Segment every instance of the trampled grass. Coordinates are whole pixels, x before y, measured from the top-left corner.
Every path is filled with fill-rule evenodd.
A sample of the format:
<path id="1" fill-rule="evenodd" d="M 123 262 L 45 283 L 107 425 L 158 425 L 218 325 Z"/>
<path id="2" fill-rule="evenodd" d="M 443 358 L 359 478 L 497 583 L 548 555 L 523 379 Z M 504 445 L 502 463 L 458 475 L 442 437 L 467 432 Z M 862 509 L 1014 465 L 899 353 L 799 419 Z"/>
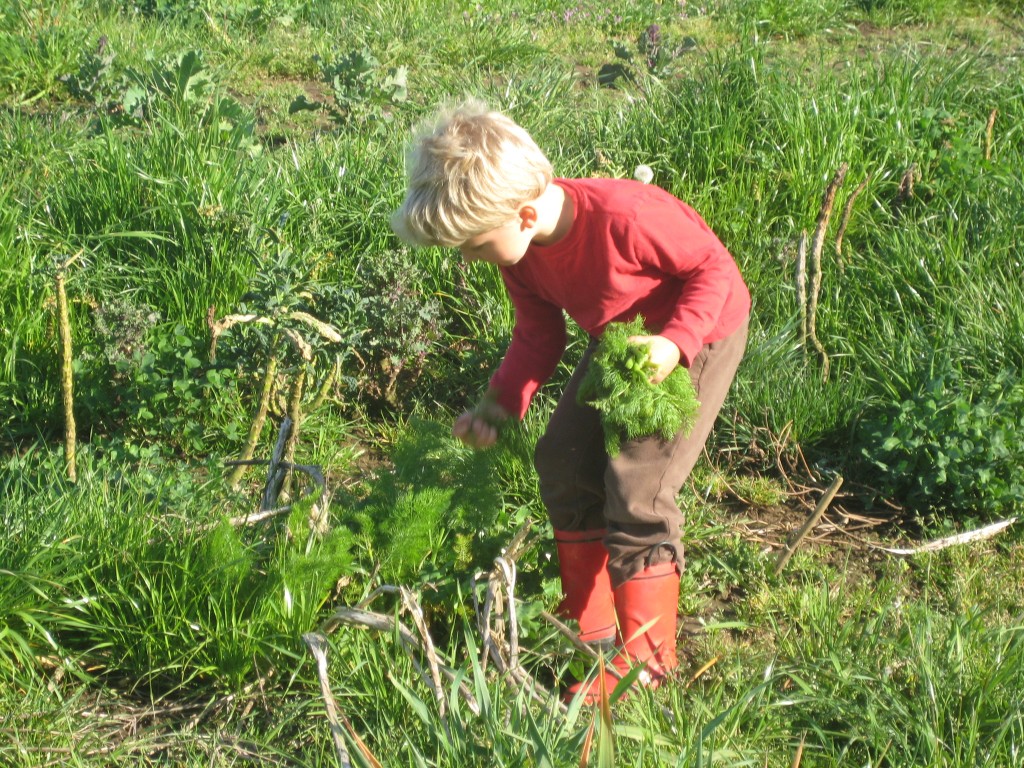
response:
<path id="1" fill-rule="evenodd" d="M 964 384 L 961 399 L 935 407 L 994 408 L 969 398 L 1024 371 L 1024 284 L 1021 280 L 1024 138 L 1020 2 L 888 0 L 723 0 L 708 3 L 548 2 L 88 2 L 9 1 L 0 8 L 0 439 L 0 764 L 337 765 L 315 669 L 301 641 L 340 604 L 355 605 L 392 576 L 415 588 L 440 654 L 453 673 L 436 699 L 398 633 L 343 626 L 329 636 L 329 672 L 352 765 L 371 765 L 356 736 L 383 765 L 580 765 L 591 713 L 561 710 L 482 666 L 470 584 L 526 522 L 535 538 L 518 563 L 516 594 L 524 665 L 543 685 L 584 664 L 538 614 L 558 602 L 552 551 L 532 469 L 532 447 L 585 339 L 573 334 L 565 362 L 522 425 L 506 432 L 498 450 L 470 459 L 446 441 L 449 417 L 474 399 L 505 348 L 514 320 L 497 272 L 439 249 L 405 252 L 386 224 L 402 193 L 402 150 L 410 128 L 443 101 L 474 94 L 511 113 L 534 133 L 562 175 L 630 175 L 639 163 L 701 212 L 738 259 L 755 298 L 749 350 L 711 446 L 711 468 L 686 490 L 688 565 L 681 608 L 705 629 L 683 639 L 684 666 L 676 683 L 615 705 L 615 765 L 1019 766 L 1024 746 L 1020 533 L 912 559 L 879 553 L 882 538 L 852 531 L 800 549 L 781 576 L 771 573 L 779 542 L 765 544 L 773 514 L 795 527 L 819 480 L 837 471 L 850 479 L 842 508 L 854 511 L 874 479 L 859 424 L 918 396 L 937 373 L 955 369 Z M 295 461 L 322 466 L 332 495 L 326 523 L 308 499 L 258 525 L 226 522 L 256 510 L 265 470 L 255 466 L 234 493 L 222 478 L 252 421 L 270 342 L 238 331 L 208 361 L 209 320 L 255 306 L 306 310 L 348 338 L 337 379 L 327 379 L 337 350 L 318 347 L 308 362 L 289 346 L 256 455 L 266 459 L 297 373 L 329 386 L 303 426 Z M 54 258 L 82 251 L 83 263 L 69 275 L 81 457 L 77 485 L 64 480 L 57 344 L 48 271 Z M 817 333 L 831 365 L 800 341 L 796 269 L 801 232 L 813 234 L 828 181 L 847 164 L 823 243 Z M 343 83 L 322 80 L 322 66 L 364 49 L 370 66 Z M 1022 453 L 1013 433 L 977 437 L 966 428 L 940 446 L 953 461 L 961 441 L 989 439 L 993 452 Z M 923 508 L 902 510 L 937 535 L 976 521 Z M 414 627 L 398 596 L 387 593 L 369 607 Z M 332 114 L 288 111 L 301 94 L 337 108 Z M 637 42 L 654 26 L 667 56 L 646 58 Z M 1009 478 L 996 505 L 1009 516 L 1022 509 Z M 404 66 L 408 98 L 391 98 L 385 86 Z M 862 181 L 842 241 L 836 249 L 842 211 Z"/>

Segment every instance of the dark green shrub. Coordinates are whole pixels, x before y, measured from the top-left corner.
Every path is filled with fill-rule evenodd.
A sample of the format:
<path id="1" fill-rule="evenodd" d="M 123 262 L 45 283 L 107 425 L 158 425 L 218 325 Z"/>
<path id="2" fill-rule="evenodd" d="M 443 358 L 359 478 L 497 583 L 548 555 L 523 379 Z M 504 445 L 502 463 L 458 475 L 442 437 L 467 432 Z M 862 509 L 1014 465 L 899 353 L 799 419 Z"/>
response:
<path id="1" fill-rule="evenodd" d="M 935 374 L 900 404 L 888 407 L 864 420 L 860 436 L 862 453 L 880 473 L 872 479 L 881 492 L 917 510 L 998 514 L 1024 502 L 1024 480 L 1019 472 L 1024 460 L 1024 384 L 1015 371 L 1005 370 L 981 386 L 951 369 Z"/>
<path id="2" fill-rule="evenodd" d="M 320 65 L 323 82 L 331 89 L 332 101 L 310 101 L 304 95 L 297 98 L 290 106 L 289 113 L 306 110 L 327 112 L 339 125 L 355 122 L 370 126 L 391 120 L 396 107 L 408 99 L 408 72 L 405 66 L 385 69 L 369 48 L 347 52 L 325 61 L 317 60 Z"/>

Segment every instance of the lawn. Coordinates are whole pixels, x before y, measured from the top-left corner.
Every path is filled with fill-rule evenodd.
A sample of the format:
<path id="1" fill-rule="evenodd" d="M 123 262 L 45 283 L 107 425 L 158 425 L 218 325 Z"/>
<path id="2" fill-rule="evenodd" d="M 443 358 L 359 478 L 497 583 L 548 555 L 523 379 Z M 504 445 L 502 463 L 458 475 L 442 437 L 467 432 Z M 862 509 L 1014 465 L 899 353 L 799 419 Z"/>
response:
<path id="1" fill-rule="evenodd" d="M 1024 758 L 1024 476 L 1024 8 L 1018 0 L 709 0 L 705 3 L 523 0 L 232 0 L 0 0 L 0 542 L 0 766 L 240 765 L 590 766 L 1019 766 Z M 403 194 L 403 155 L 411 131 L 443 102 L 480 97 L 529 128 L 562 176 L 633 176 L 638 165 L 699 211 L 735 256 L 754 296 L 749 348 L 703 460 L 682 492 L 687 558 L 679 605 L 681 669 L 668 686 L 614 701 L 607 713 L 559 704 L 557 680 L 595 666 L 549 618 L 559 591 L 551 532 L 536 487 L 531 451 L 587 339 L 575 329 L 563 363 L 521 424 L 505 430 L 496 448 L 474 453 L 450 437 L 451 420 L 480 394 L 508 344 L 514 315 L 494 267 L 462 264 L 454 250 L 407 248 L 387 225 Z"/>

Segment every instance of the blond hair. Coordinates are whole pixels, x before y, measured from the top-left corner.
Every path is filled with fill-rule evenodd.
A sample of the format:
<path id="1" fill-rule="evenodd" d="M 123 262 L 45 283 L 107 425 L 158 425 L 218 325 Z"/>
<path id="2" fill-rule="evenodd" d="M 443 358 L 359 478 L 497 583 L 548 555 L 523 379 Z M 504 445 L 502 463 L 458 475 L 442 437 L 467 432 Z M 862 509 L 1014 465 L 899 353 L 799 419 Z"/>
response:
<path id="1" fill-rule="evenodd" d="M 457 246 L 474 236 L 501 226 L 514 219 L 522 205 L 539 197 L 550 183 L 553 175 L 551 164 L 527 132 L 512 120 L 477 101 L 468 102 L 441 112 L 434 121 L 418 131 L 407 157 L 407 192 L 402 204 L 391 216 L 392 229 L 403 239 L 417 245 Z"/>

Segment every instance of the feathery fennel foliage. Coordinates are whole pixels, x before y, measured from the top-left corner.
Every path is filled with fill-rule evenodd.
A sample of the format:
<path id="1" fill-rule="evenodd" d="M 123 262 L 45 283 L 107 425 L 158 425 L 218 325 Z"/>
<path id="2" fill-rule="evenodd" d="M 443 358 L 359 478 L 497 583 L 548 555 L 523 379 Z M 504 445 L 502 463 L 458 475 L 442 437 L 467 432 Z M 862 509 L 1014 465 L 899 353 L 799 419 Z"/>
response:
<path id="1" fill-rule="evenodd" d="M 425 569 L 454 573 L 465 571 L 475 563 L 488 563 L 504 542 L 504 529 L 499 514 L 503 508 L 501 491 L 494 481 L 496 455 L 491 452 L 477 452 L 460 444 L 452 438 L 447 424 L 414 417 L 406 423 L 389 452 L 392 468 L 377 478 L 371 492 L 351 521 L 361 529 L 382 567 L 382 577 L 395 581 L 411 580 Z"/>
<path id="2" fill-rule="evenodd" d="M 678 367 L 658 385 L 648 381 L 652 371 L 646 346 L 627 341 L 632 336 L 647 334 L 642 316 L 628 323 L 611 323 L 606 328 L 592 358 L 577 395 L 578 402 L 592 406 L 600 412 L 605 438 L 605 447 L 609 456 L 618 455 L 622 441 L 657 435 L 667 440 L 681 430 L 689 431 L 693 425 L 699 405 L 691 379 L 684 367 Z"/>

